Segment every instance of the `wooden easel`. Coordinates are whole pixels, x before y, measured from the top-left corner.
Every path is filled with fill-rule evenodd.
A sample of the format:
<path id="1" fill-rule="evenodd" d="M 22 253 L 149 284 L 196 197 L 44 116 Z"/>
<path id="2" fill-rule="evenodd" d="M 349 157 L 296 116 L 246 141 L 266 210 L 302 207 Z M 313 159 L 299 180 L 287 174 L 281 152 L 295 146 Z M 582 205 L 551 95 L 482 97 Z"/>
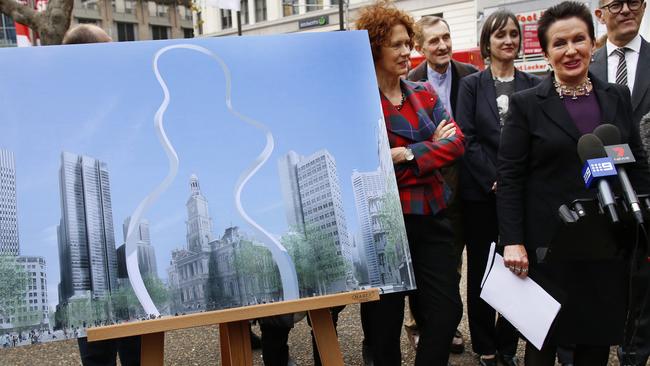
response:
<path id="1" fill-rule="evenodd" d="M 310 318 L 320 357 L 324 366 L 343 366 L 343 360 L 329 309 L 336 306 L 379 300 L 379 289 L 371 289 L 274 303 L 177 316 L 87 329 L 88 342 L 141 335 L 141 365 L 146 366 L 164 366 L 164 344 L 165 332 L 173 330 L 210 325 L 219 324 L 222 366 L 249 366 L 253 364 L 249 327 L 249 320 L 263 317 L 307 311 Z"/>

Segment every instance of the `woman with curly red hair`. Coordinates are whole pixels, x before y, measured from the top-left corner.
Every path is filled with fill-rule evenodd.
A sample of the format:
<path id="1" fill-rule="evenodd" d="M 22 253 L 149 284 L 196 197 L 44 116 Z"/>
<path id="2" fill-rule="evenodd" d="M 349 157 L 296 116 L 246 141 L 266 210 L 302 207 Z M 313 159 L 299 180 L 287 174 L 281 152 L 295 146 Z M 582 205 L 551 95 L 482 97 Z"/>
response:
<path id="1" fill-rule="evenodd" d="M 426 85 L 401 79 L 408 71 L 410 52 L 413 45 L 413 20 L 409 15 L 385 2 L 380 2 L 362 9 L 356 23 L 357 29 L 368 31 L 385 122 L 387 129 L 417 286 L 418 290 L 409 295 L 414 309 L 413 314 L 420 330 L 420 338 L 414 365 L 447 366 L 452 338 L 462 315 L 462 305 L 459 292 L 459 281 L 453 243 L 453 232 L 445 211 L 452 192 L 441 176 L 440 169 L 453 163 L 464 153 L 463 135 L 434 90 Z M 361 312 L 367 355 L 375 366 L 401 364 L 400 340 L 404 311 L 404 292 L 381 295 L 380 301 L 361 304 Z"/>

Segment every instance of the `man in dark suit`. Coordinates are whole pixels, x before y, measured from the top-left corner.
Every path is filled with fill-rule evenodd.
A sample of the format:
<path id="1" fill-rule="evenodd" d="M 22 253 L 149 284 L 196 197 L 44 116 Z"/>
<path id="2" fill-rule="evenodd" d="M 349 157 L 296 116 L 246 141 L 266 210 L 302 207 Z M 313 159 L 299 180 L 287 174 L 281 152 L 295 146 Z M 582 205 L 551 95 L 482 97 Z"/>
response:
<path id="1" fill-rule="evenodd" d="M 449 25 L 443 18 L 435 16 L 423 16 L 416 24 L 415 49 L 425 57 L 425 61 L 409 72 L 407 79 L 411 81 L 427 82 L 433 87 L 445 106 L 446 110 L 454 117 L 460 81 L 463 77 L 479 71 L 473 65 L 455 61 L 452 57 L 452 44 Z M 460 208 L 456 200 L 456 193 L 458 185 L 458 172 L 455 164 L 441 170 L 445 180 L 454 192 L 450 205 L 447 211 L 452 223 L 455 236 L 454 240 L 458 259 L 458 269 L 460 274 L 462 267 L 462 254 L 464 246 L 460 216 Z M 464 343 L 461 332 L 457 330 L 451 348 L 452 353 L 462 353 L 464 349 Z"/>
<path id="2" fill-rule="evenodd" d="M 599 22 L 607 26 L 607 44 L 594 54 L 594 61 L 591 65 L 590 70 L 594 75 L 603 80 L 613 83 L 618 83 L 628 86 L 632 95 L 633 121 L 638 124 L 642 116 L 650 111 L 650 79 L 645 74 L 650 68 L 650 44 L 639 35 L 639 30 L 647 3 L 642 0 L 619 1 L 601 0 L 600 7 L 595 10 L 595 14 Z M 623 53 L 624 64 L 619 67 L 621 60 L 620 51 Z M 617 81 L 617 71 L 620 67 L 620 75 Z"/>
<path id="3" fill-rule="evenodd" d="M 606 81 L 627 86 L 631 92 L 634 124 L 638 126 L 643 116 L 650 111 L 650 80 L 645 73 L 650 69 L 650 44 L 640 36 L 639 30 L 646 7 L 646 2 L 642 0 L 629 0 L 625 1 L 613 0 L 600 0 L 599 7 L 594 12 L 599 21 L 607 27 L 607 43 L 594 54 L 594 61 L 591 65 L 590 71 L 599 78 Z M 650 264 L 646 263 L 644 267 L 640 269 L 635 285 L 637 313 L 639 317 L 638 329 L 629 349 L 619 349 L 619 358 L 622 365 L 645 365 L 650 353 L 650 311 L 646 305 L 646 310 L 640 309 L 644 297 L 650 290 Z"/>

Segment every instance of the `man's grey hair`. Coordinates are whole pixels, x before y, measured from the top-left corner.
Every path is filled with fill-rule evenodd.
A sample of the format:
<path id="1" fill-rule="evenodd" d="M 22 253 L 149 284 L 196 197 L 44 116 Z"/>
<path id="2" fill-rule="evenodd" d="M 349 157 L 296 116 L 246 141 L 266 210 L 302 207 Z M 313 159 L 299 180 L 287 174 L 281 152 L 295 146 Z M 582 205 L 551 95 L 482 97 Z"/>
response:
<path id="1" fill-rule="evenodd" d="M 424 41 L 423 36 L 424 38 L 423 31 L 426 26 L 427 27 L 433 26 L 441 22 L 445 24 L 450 31 L 450 26 L 444 18 L 437 16 L 431 15 L 427 15 L 419 19 L 415 24 L 415 34 L 414 39 L 415 43 L 421 46 Z"/>

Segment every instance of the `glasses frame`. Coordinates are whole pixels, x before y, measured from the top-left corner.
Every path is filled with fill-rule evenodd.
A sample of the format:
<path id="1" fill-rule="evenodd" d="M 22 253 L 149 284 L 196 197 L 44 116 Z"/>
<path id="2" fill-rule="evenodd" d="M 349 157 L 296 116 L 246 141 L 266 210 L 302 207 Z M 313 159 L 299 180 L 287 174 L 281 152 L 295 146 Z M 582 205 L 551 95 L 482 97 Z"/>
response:
<path id="1" fill-rule="evenodd" d="M 635 12 L 642 8 L 642 6 L 645 2 L 644 0 L 640 1 L 638 7 L 634 9 L 630 6 L 630 2 L 635 0 L 615 0 L 606 5 L 604 5 L 599 9 L 604 9 L 615 15 L 621 13 L 623 10 L 625 4 L 627 4 L 628 8 L 631 12 Z M 621 6 L 620 10 L 616 11 L 614 11 L 610 8 L 618 4 Z"/>

